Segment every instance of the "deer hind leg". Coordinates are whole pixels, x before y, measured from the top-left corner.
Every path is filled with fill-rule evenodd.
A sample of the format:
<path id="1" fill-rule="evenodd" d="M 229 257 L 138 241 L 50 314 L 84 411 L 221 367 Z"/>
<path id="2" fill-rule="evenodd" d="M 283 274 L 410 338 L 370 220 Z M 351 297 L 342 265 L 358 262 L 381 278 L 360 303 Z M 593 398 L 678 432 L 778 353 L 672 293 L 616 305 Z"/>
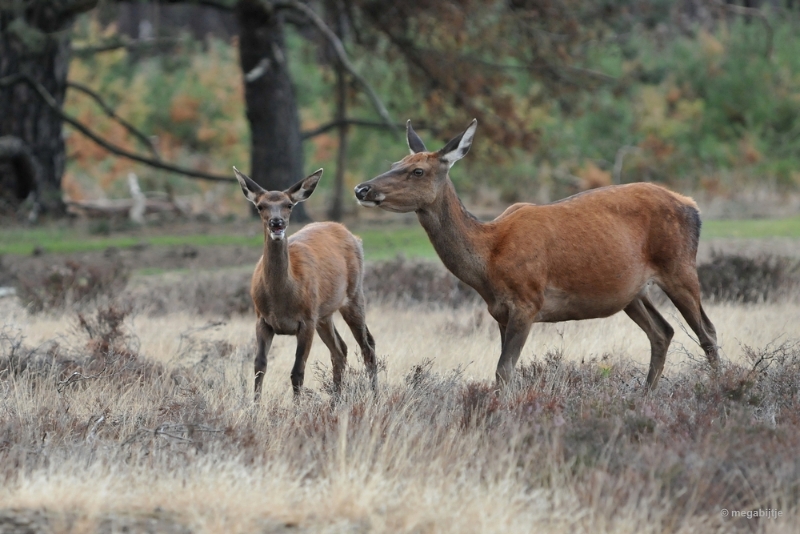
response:
<path id="1" fill-rule="evenodd" d="M 718 349 L 715 328 L 704 311 L 701 302 L 700 287 L 696 270 L 692 267 L 678 270 L 675 275 L 661 281 L 659 285 L 664 291 L 680 312 L 698 338 L 708 360 L 712 367 L 716 368 L 719 362 Z"/>
<path id="2" fill-rule="evenodd" d="M 256 338 L 257 346 L 254 367 L 255 376 L 254 393 L 254 401 L 257 402 L 260 398 L 263 380 L 267 365 L 267 355 L 270 349 L 274 335 L 274 330 L 265 322 L 263 318 L 259 317 L 256 326 Z"/>
<path id="3" fill-rule="evenodd" d="M 301 392 L 304 380 L 305 366 L 313 343 L 314 327 L 304 322 L 300 327 L 297 336 L 297 345 L 295 357 L 295 362 L 291 372 L 291 381 L 296 399 Z"/>
<path id="4" fill-rule="evenodd" d="M 360 348 L 363 359 L 367 370 L 370 376 L 372 389 L 377 393 L 377 364 L 375 348 L 375 341 L 366 324 L 366 310 L 363 293 L 361 293 L 345 307 L 339 311 L 352 332 Z"/>
<path id="5" fill-rule="evenodd" d="M 342 377 L 346 367 L 347 351 L 347 347 L 336 329 L 334 325 L 332 317 L 329 316 L 318 323 L 317 328 L 317 332 L 324 343 L 330 349 L 333 372 L 333 377 L 334 391 L 338 393 L 341 388 Z"/>
<path id="6" fill-rule="evenodd" d="M 650 366 L 646 381 L 646 392 L 655 389 L 663 370 L 669 345 L 675 331 L 660 314 L 646 295 L 642 295 L 630 303 L 624 310 L 627 315 L 645 332 L 651 345 L 651 355 Z"/>
<path id="7" fill-rule="evenodd" d="M 498 388 L 502 388 L 508 384 L 512 378 L 514 374 L 516 364 L 532 327 L 533 321 L 522 317 L 511 317 L 505 327 L 500 326 L 502 342 L 502 349 L 496 372 L 496 384 Z"/>

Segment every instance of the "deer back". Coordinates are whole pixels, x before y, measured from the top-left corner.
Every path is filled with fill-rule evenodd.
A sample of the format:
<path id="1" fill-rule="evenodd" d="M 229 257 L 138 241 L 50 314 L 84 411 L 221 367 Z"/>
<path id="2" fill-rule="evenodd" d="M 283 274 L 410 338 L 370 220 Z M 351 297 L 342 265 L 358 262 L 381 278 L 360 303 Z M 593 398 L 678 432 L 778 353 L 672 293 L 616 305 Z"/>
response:
<path id="1" fill-rule="evenodd" d="M 696 206 L 692 200 L 652 184 L 639 183 L 592 190 L 552 204 L 516 206 L 485 227 L 485 235 L 492 236 L 487 268 L 489 276 L 504 292 L 533 299 L 532 304 L 541 305 L 541 295 L 549 289 L 603 300 L 614 294 L 614 301 L 631 298 L 648 278 L 669 269 L 676 262 L 694 266 L 699 232 L 699 218 Z"/>

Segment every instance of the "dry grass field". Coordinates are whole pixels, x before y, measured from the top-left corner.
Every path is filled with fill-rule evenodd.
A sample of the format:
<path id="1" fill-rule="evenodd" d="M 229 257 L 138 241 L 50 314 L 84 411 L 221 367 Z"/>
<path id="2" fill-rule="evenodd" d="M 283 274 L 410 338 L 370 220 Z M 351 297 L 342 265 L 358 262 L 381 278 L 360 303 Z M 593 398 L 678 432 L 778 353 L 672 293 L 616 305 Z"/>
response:
<path id="1" fill-rule="evenodd" d="M 756 304 L 712 303 L 706 309 L 717 327 L 725 365 L 713 378 L 701 359 L 702 352 L 667 305 L 660 305 L 677 331 L 659 389 L 647 398 L 641 394 L 650 348 L 644 335 L 624 314 L 602 320 L 536 326 L 523 353 L 518 383 L 498 396 L 493 389 L 494 368 L 499 354 L 499 335 L 484 308 L 472 302 L 443 306 L 373 299 L 367 316 L 382 361 L 378 396 L 370 393 L 354 341 L 340 319 L 336 324 L 350 348 L 347 386 L 338 400 L 330 395 L 330 356 L 317 338 L 306 374 L 307 393 L 295 403 L 289 380 L 295 339 L 277 336 L 269 360 L 263 400 L 254 406 L 251 398 L 254 319 L 245 313 L 207 314 L 166 309 L 156 297 L 177 290 L 180 274 L 134 280 L 125 295 L 48 314 L 30 314 L 17 299 L 0 299 L 0 532 L 795 532 L 800 518 L 800 400 L 800 302 L 787 296 Z M 778 518 L 724 516 L 724 511 L 778 510 Z M 181 305 L 181 309 L 196 310 L 207 304 Z M 228 297 L 209 294 L 202 302 Z M 225 282 L 232 273 L 216 273 Z"/>

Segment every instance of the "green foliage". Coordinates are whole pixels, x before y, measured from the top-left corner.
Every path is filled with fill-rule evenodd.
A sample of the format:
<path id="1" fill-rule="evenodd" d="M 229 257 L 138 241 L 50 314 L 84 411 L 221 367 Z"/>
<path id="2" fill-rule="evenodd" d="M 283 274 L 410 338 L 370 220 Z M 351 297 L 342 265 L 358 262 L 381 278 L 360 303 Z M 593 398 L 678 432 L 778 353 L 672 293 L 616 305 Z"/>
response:
<path id="1" fill-rule="evenodd" d="M 728 195 L 749 184 L 795 188 L 800 182 L 800 37 L 791 20 L 770 19 L 774 34 L 771 56 L 767 58 L 765 26 L 736 17 L 686 31 L 670 25 L 670 2 L 607 1 L 598 3 L 575 3 L 577 18 L 586 24 L 579 36 L 570 35 L 569 58 L 562 63 L 575 71 L 572 89 L 555 91 L 543 72 L 524 68 L 525 57 L 514 59 L 514 46 L 524 38 L 504 19 L 506 43 L 494 44 L 508 73 L 501 85 L 487 80 L 477 94 L 489 93 L 492 106 L 507 103 L 528 137 L 505 140 L 493 123 L 481 122 L 472 152 L 452 172 L 459 191 L 467 195 L 487 186 L 498 191 L 503 202 L 557 198 L 582 187 L 610 183 L 620 149 L 626 149 L 619 176 L 622 182 L 649 180 L 663 182 L 688 191 L 706 190 L 710 195 Z M 221 173 L 248 161 L 248 128 L 244 113 L 241 74 L 234 45 L 213 39 L 200 44 L 185 36 L 171 53 L 138 57 L 119 51 L 73 60 L 70 78 L 93 86 L 127 119 L 145 132 L 156 136 L 164 159 Z M 345 43 L 355 67 L 374 87 L 398 123 L 412 118 L 430 149 L 437 149 L 471 119 L 475 110 L 430 103 L 447 95 L 447 88 L 423 90 L 417 72 L 406 65 L 395 44 L 380 35 Z M 107 194 L 128 196 L 124 177 L 130 169 L 138 173 L 145 189 L 164 189 L 170 192 L 206 191 L 212 187 L 113 158 L 73 132 L 67 138 L 70 157 L 64 188 L 71 197 L 93 196 L 98 184 Z M 320 61 L 320 46 L 287 26 L 287 58 L 293 77 L 304 131 L 333 120 L 335 75 L 331 65 Z M 379 173 L 406 153 L 403 132 L 350 127 L 345 190 Z M 102 114 L 88 99 L 70 91 L 65 108 L 120 145 L 143 152 L 144 148 Z M 453 30 L 464 47 L 444 48 L 449 55 L 460 49 L 475 61 L 491 61 L 489 50 L 478 47 L 500 15 L 491 11 L 483 21 L 459 20 Z M 337 134 L 335 130 L 305 142 L 307 169 L 324 166 L 330 178 L 336 166 Z M 375 120 L 375 112 L 361 90 L 351 82 L 348 97 L 348 116 Z M 109 36 L 88 18 L 80 24 L 76 42 L 86 44 Z M 221 204 L 236 207 L 241 203 L 234 187 Z M 432 21 L 420 17 L 408 24 L 435 29 Z M 605 26 L 592 26 L 591 17 L 605 17 Z M 323 193 L 310 200 L 318 206 L 327 200 Z M 321 191 L 330 190 L 332 179 L 321 181 Z M 603 82 L 585 72 L 601 73 L 609 79 Z M 552 54 L 557 40 L 542 43 Z M 346 209 L 358 209 L 349 197 Z"/>
<path id="2" fill-rule="evenodd" d="M 757 179 L 761 182 L 794 187 L 800 182 L 800 153 L 797 142 L 800 137 L 800 57 L 796 52 L 800 39 L 791 22 L 771 19 L 775 29 L 773 54 L 767 59 L 764 27 L 760 24 L 748 24 L 738 18 L 727 24 L 721 21 L 713 32 L 699 28 L 693 35 L 678 36 L 661 44 L 646 32 L 637 32 L 624 43 L 599 49 L 590 56 L 588 67 L 616 76 L 619 82 L 581 96 L 576 107 L 569 111 L 550 108 L 554 120 L 545 123 L 537 156 L 540 161 L 578 167 L 586 160 L 598 161 L 603 168 L 610 170 L 620 147 L 632 145 L 643 149 L 628 159 L 622 173 L 622 181 L 656 180 L 695 190 L 713 184 L 716 189 L 711 193 L 728 193 L 736 187 Z"/>
<path id="3" fill-rule="evenodd" d="M 706 29 L 698 25 L 687 30 L 676 27 L 669 17 L 671 2 L 609 2 L 580 4 L 577 18 L 585 22 L 581 39 L 571 44 L 569 66 L 576 68 L 575 87 L 555 91 L 545 73 L 534 70 L 520 74 L 524 59 L 505 58 L 502 62 L 515 71 L 502 86 L 483 86 L 495 99 L 508 94 L 516 118 L 521 118 L 532 138 L 517 148 L 505 143 L 492 124 L 481 122 L 473 151 L 454 169 L 453 178 L 462 193 L 473 193 L 483 184 L 500 191 L 502 201 L 537 200 L 540 186 L 550 189 L 544 197 L 558 198 L 583 187 L 610 184 L 615 163 L 624 150 L 619 180 L 623 182 L 648 180 L 664 182 L 687 191 L 705 190 L 711 195 L 731 195 L 744 185 L 795 188 L 800 182 L 800 57 L 796 52 L 800 38 L 791 20 L 770 19 L 774 34 L 771 56 L 766 58 L 767 43 L 764 25 L 737 18 L 716 21 Z M 449 125 L 447 131 L 421 132 L 430 149 L 436 149 L 472 117 L 472 109 L 441 107 L 441 116 L 429 117 L 431 91 L 420 91 L 415 71 L 402 67 L 391 47 L 378 38 L 369 50 L 351 49 L 361 71 L 372 81 L 398 119 Z M 404 142 L 392 135 L 356 129 L 350 145 L 350 169 L 359 169 L 362 178 L 374 175 L 404 154 Z M 462 56 L 490 60 L 473 42 L 485 22 L 468 22 Z M 522 38 L 510 31 L 504 34 L 504 53 Z M 366 103 L 355 97 L 353 115 L 371 113 Z M 603 83 L 592 82 L 591 71 L 613 78 Z M 591 17 L 604 17 L 605 26 L 592 27 Z"/>
<path id="4" fill-rule="evenodd" d="M 242 76 L 235 47 L 213 38 L 202 44 L 184 35 L 178 37 L 170 52 L 157 54 L 121 49 L 73 59 L 70 65 L 69 79 L 86 85 L 98 92 L 118 114 L 154 140 L 160 156 L 166 161 L 227 175 L 232 165 L 242 165 L 249 161 L 249 135 L 242 94 Z M 129 196 L 126 178 L 128 172 L 136 172 L 144 190 L 161 190 L 170 193 L 204 192 L 215 186 L 208 183 L 193 181 L 110 155 L 79 134 L 67 130 L 67 145 L 70 158 L 64 180 L 64 192 L 74 200 L 97 196 L 97 188 L 112 196 Z M 109 120 L 92 100 L 78 92 L 68 90 L 65 110 L 117 145 L 150 157 L 149 150 L 117 123 Z M 90 46 L 115 36 L 113 27 L 103 30 L 95 20 L 87 16 L 77 26 L 74 39 L 76 46 Z"/>

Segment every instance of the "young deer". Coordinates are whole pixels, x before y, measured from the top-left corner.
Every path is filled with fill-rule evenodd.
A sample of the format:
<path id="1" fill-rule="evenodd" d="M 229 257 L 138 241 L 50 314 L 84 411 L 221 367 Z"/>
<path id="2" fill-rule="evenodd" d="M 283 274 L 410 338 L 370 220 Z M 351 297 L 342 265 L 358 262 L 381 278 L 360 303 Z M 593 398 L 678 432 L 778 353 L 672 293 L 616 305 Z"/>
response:
<path id="1" fill-rule="evenodd" d="M 656 387 L 674 331 L 653 305 L 645 290 L 651 281 L 663 289 L 695 332 L 710 364 L 716 367 L 718 360 L 715 329 L 702 309 L 695 261 L 700 229 L 699 211 L 694 201 L 657 185 L 645 183 L 611 186 L 585 192 L 548 205 L 515 204 L 493 221 L 483 223 L 471 215 L 459 200 L 449 176 L 450 167 L 469 152 L 477 125 L 477 120 L 437 152 L 428 152 L 408 121 L 407 140 L 411 154 L 391 166 L 391 170 L 355 187 L 355 194 L 361 205 L 397 212 L 415 212 L 444 265 L 460 279 L 475 289 L 488 304 L 488 311 L 499 324 L 502 349 L 495 376 L 499 386 L 509 381 L 533 322 L 554 322 L 606 317 L 623 310 L 645 332 L 651 344 L 651 358 L 646 389 Z"/>
<path id="2" fill-rule="evenodd" d="M 331 352 L 334 386 L 338 392 L 346 364 L 347 347 L 334 326 L 332 315 L 338 310 L 351 330 L 361 349 L 363 359 L 370 375 L 373 390 L 377 390 L 377 370 L 374 340 L 365 323 L 366 310 L 363 289 L 363 253 L 361 241 L 340 224 L 331 222 L 309 224 L 288 239 L 285 234 L 293 205 L 308 199 L 316 187 L 323 171 L 319 170 L 284 191 L 266 191 L 234 167 L 235 174 L 245 196 L 256 206 L 264 226 L 265 241 L 263 254 L 256 266 L 251 283 L 251 295 L 257 314 L 254 399 L 259 401 L 268 355 L 274 334 L 297 336 L 297 346 L 291 380 L 295 396 L 299 393 L 303 384 L 306 363 L 311 347 L 315 330 Z"/>

